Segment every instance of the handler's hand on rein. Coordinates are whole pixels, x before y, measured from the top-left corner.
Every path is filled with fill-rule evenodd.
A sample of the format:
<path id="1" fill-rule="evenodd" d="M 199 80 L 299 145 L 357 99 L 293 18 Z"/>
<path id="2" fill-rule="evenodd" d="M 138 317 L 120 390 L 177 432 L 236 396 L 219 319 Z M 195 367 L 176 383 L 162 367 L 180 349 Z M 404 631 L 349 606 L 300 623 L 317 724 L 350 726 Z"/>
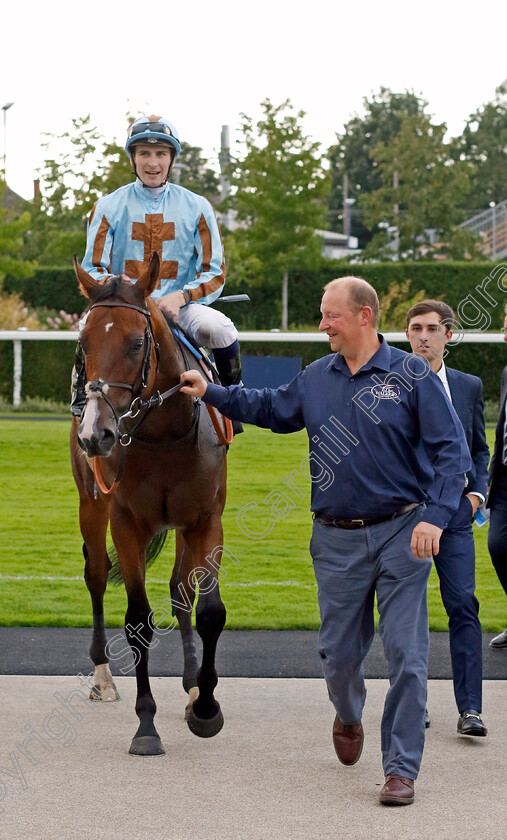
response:
<path id="1" fill-rule="evenodd" d="M 420 559 L 437 555 L 439 551 L 439 540 L 443 530 L 437 526 L 427 522 L 422 521 L 413 529 L 410 547 L 414 556 Z"/>
<path id="2" fill-rule="evenodd" d="M 203 396 L 206 390 L 207 384 L 202 375 L 197 370 L 188 370 L 180 375 L 180 382 L 188 383 L 181 388 L 181 392 L 199 398 Z"/>

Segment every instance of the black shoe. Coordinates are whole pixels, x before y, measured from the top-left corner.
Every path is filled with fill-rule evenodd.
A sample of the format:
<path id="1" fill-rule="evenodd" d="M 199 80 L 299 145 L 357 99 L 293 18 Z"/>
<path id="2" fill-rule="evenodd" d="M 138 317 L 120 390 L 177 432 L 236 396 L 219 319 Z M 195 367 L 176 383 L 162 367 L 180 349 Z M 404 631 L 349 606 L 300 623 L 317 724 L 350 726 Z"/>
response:
<path id="1" fill-rule="evenodd" d="M 481 736 L 486 736 L 488 731 L 483 722 L 480 715 L 477 711 L 470 709 L 460 713 L 457 726 L 457 732 L 462 735 Z"/>
<path id="2" fill-rule="evenodd" d="M 427 730 L 430 726 L 431 724 L 431 720 L 427 709 L 426 707 L 425 714 L 425 727 Z"/>
<path id="3" fill-rule="evenodd" d="M 507 649 L 507 629 L 500 634 L 492 639 L 489 644 L 489 647 L 496 650 Z"/>

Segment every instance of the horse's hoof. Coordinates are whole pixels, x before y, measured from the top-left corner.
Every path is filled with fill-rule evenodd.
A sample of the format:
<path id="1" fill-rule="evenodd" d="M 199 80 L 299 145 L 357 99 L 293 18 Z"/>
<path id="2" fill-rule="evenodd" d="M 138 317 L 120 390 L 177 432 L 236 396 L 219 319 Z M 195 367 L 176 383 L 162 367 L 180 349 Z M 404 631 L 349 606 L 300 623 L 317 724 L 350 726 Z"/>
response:
<path id="1" fill-rule="evenodd" d="M 133 738 L 131 744 L 129 751 L 131 755 L 147 756 L 164 755 L 165 753 L 160 737 L 158 735 L 154 736 L 138 736 Z"/>
<path id="2" fill-rule="evenodd" d="M 119 700 L 120 696 L 114 683 L 110 684 L 93 685 L 89 697 L 90 700 L 95 701 L 111 702 Z"/>
<path id="3" fill-rule="evenodd" d="M 224 725 L 224 718 L 219 705 L 218 706 L 218 710 L 216 714 L 213 718 L 207 719 L 198 718 L 191 707 L 187 721 L 189 729 L 196 735 L 203 738 L 207 738 L 212 737 L 218 734 Z"/>

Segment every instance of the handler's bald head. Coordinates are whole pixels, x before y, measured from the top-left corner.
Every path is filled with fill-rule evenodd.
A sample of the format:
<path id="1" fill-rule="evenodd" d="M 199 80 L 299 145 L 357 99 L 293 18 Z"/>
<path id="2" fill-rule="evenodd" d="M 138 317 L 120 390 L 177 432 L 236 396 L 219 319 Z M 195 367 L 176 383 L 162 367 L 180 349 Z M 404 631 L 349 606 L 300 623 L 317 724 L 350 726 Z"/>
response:
<path id="1" fill-rule="evenodd" d="M 324 288 L 324 293 L 331 292 L 345 289 L 348 293 L 348 304 L 352 312 L 356 315 L 364 306 L 368 306 L 372 312 L 371 325 L 377 329 L 380 318 L 380 310 L 378 297 L 374 288 L 366 281 L 362 278 L 354 276 L 346 276 L 330 281 Z"/>

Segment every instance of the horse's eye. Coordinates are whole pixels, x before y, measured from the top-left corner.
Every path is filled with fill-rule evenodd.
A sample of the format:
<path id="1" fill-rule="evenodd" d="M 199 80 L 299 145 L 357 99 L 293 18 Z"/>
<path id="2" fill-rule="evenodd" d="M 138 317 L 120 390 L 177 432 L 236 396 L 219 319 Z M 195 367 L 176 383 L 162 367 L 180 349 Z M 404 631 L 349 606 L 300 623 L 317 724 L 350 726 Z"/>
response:
<path id="1" fill-rule="evenodd" d="M 139 355 L 143 349 L 144 345 L 144 338 L 136 338 L 131 344 L 129 350 L 129 355 L 135 357 Z"/>

